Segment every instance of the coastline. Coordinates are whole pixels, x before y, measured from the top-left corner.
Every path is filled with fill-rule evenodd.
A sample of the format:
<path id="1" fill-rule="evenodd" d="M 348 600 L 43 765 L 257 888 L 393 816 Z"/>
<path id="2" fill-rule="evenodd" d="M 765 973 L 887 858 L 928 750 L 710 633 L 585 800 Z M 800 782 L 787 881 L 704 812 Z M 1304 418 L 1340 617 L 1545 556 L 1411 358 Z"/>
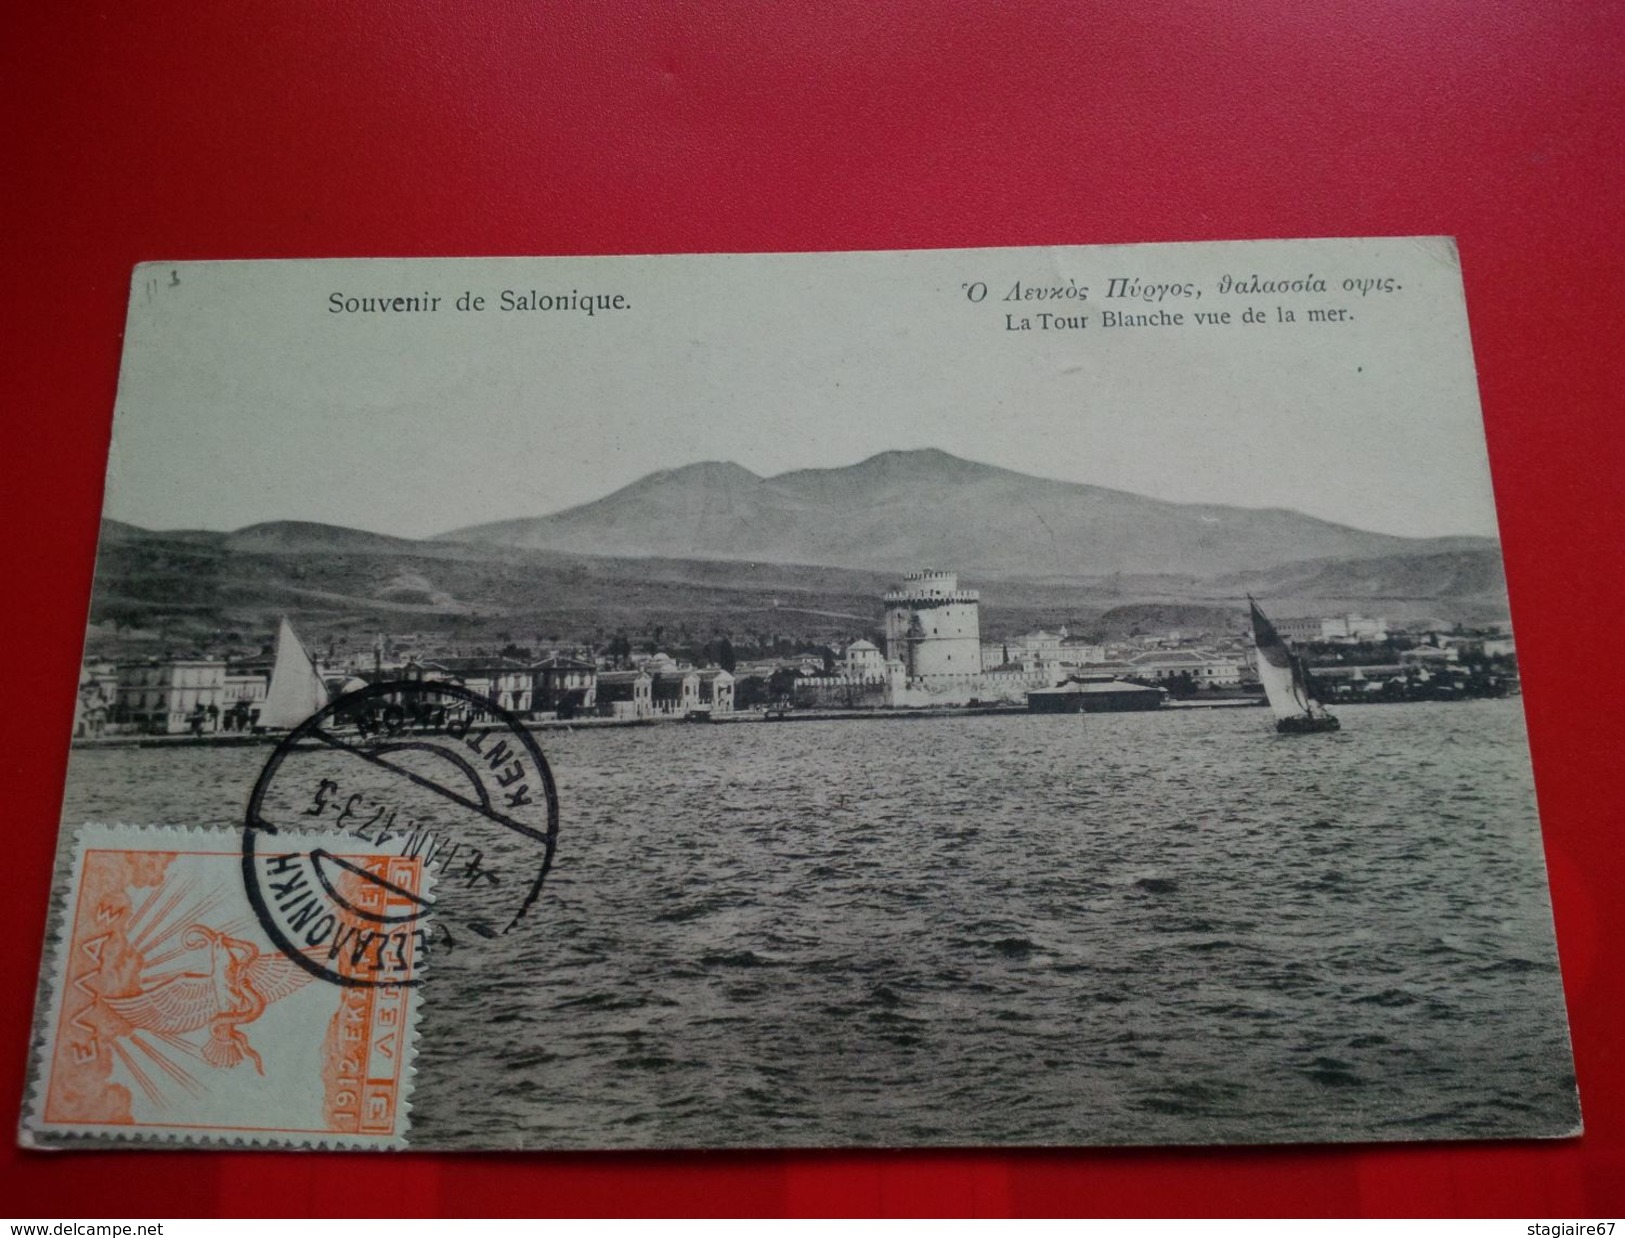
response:
<path id="1" fill-rule="evenodd" d="M 567 731 L 635 728 L 691 723 L 698 725 L 729 725 L 766 722 L 807 722 L 849 720 L 916 720 L 993 716 L 1034 716 L 1026 706 L 991 704 L 986 705 L 909 708 L 750 710 L 701 719 L 667 716 L 635 718 L 521 719 L 521 725 L 529 731 Z M 276 744 L 286 737 L 287 731 L 243 733 L 239 732 L 198 735 L 138 734 L 72 738 L 71 749 L 244 747 Z M 1210 701 L 1167 701 L 1159 710 L 1139 712 L 1258 707 L 1266 703 L 1261 699 L 1226 699 Z"/>

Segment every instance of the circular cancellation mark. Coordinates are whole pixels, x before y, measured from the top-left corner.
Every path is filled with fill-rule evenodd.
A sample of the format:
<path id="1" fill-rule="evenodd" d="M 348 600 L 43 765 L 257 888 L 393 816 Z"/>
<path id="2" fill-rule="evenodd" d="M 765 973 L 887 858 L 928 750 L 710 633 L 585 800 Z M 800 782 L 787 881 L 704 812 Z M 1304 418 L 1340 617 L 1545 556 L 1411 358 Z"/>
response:
<path id="1" fill-rule="evenodd" d="M 334 700 L 282 739 L 258 777 L 248 807 L 242 846 L 242 872 L 250 905 L 272 942 L 303 969 L 334 983 L 356 987 L 418 983 L 413 965 L 432 940 L 450 945 L 469 935 L 492 938 L 515 929 L 537 901 L 553 859 L 558 831 L 558 800 L 549 766 L 531 735 L 511 714 L 457 684 L 415 680 L 380 682 Z M 298 845 L 278 847 L 278 835 L 300 835 Z"/>

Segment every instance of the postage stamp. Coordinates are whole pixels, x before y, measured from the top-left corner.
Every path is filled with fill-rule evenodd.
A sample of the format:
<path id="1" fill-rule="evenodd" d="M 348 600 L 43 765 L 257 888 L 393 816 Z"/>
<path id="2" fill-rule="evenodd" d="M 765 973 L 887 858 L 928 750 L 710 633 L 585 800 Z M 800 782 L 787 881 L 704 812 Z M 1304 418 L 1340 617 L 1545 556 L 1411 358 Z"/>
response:
<path id="1" fill-rule="evenodd" d="M 421 861 L 311 835 L 289 835 L 261 846 L 261 862 L 303 880 L 296 865 L 322 855 L 323 899 L 312 898 L 297 957 L 278 947 L 261 927 L 244 889 L 238 837 L 233 833 L 165 827 L 86 825 L 79 832 L 66 899 L 51 949 L 48 1005 L 34 1063 L 35 1086 L 23 1118 L 22 1141 L 36 1147 L 65 1146 L 87 1137 L 277 1147 L 389 1148 L 406 1146 L 420 993 L 416 988 L 425 942 L 421 925 L 431 878 Z M 414 922 L 414 932 L 382 931 L 385 925 Z"/>

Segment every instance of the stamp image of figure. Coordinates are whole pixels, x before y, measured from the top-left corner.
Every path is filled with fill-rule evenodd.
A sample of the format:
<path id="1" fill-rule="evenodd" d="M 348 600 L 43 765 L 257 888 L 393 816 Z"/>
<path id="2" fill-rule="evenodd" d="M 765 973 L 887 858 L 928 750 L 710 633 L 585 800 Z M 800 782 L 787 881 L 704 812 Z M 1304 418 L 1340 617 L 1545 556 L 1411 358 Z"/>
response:
<path id="1" fill-rule="evenodd" d="M 194 922 L 180 935 L 181 948 L 202 953 L 193 970 L 165 973 L 130 996 L 102 996 L 106 1006 L 133 1029 L 145 1029 L 167 1041 L 206 1027 L 209 1038 L 200 1048 L 204 1062 L 216 1068 L 236 1067 L 246 1056 L 260 1075 L 264 1075 L 264 1061 L 241 1028 L 261 1018 L 270 1003 L 291 994 L 313 978 L 284 956 L 265 953 L 253 942 Z"/>
<path id="2" fill-rule="evenodd" d="M 404 1147 L 408 1124 L 420 937 L 404 940 L 395 984 L 326 984 L 270 941 L 257 923 L 241 882 L 239 839 L 221 831 L 86 825 L 80 833 L 63 921 L 53 945 L 51 986 L 35 1066 L 35 1091 L 24 1117 L 24 1141 L 47 1147 L 81 1136 L 298 1146 Z M 422 912 L 430 887 L 422 862 L 304 834 L 283 840 L 284 853 L 322 851 L 331 857 L 335 896 L 354 910 L 348 928 Z M 377 976 L 373 962 L 345 953 L 331 963 L 339 977 Z"/>

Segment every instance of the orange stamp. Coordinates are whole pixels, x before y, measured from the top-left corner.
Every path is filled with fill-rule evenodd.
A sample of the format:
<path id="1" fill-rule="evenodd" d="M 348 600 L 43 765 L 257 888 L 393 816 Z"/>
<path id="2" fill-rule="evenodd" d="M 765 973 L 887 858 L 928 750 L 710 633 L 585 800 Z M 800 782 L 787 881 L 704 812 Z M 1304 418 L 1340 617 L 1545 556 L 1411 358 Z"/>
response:
<path id="1" fill-rule="evenodd" d="M 262 844 L 257 861 L 280 886 L 297 924 L 297 956 L 272 942 L 246 896 L 242 843 L 233 833 L 160 827 L 86 825 L 80 832 L 41 1007 L 22 1141 L 35 1147 L 64 1146 L 87 1138 L 296 1147 L 390 1148 L 407 1146 L 421 964 L 426 940 L 427 872 L 417 858 L 372 853 L 354 840 L 281 835 Z M 308 870 L 312 854 L 326 859 L 320 874 Z"/>

